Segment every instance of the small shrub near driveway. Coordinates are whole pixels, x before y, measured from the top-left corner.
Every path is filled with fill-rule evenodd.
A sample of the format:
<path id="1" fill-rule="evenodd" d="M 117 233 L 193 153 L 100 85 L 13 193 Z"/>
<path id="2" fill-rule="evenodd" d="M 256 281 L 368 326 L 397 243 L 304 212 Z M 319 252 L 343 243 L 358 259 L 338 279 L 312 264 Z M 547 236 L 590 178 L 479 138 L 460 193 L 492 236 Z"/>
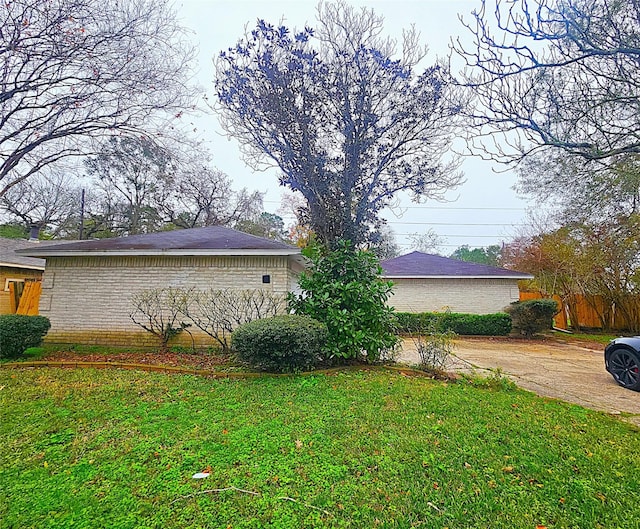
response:
<path id="1" fill-rule="evenodd" d="M 284 315 L 265 319 L 257 320 L 239 326 L 232 335 L 232 347 L 240 359 L 254 367 L 265 371 L 276 372 L 292 372 L 310 369 L 319 363 L 322 359 L 322 352 L 326 345 L 328 334 L 326 325 L 308 316 L 296 315 Z"/>
<path id="2" fill-rule="evenodd" d="M 432 319 L 427 329 L 416 333 L 412 333 L 412 339 L 414 343 L 420 359 L 420 367 L 427 372 L 438 373 L 444 372 L 446 368 L 453 351 L 454 346 L 453 341 L 457 334 L 450 330 L 442 330 L 441 319 Z M 440 316 L 445 317 L 446 313 Z"/>
<path id="3" fill-rule="evenodd" d="M 23 354 L 26 349 L 39 346 L 50 327 L 50 322 L 46 317 L 40 316 L 12 315 L 2 315 L 0 318 L 0 358 L 14 358 Z"/>
<path id="4" fill-rule="evenodd" d="M 551 330 L 553 323 L 553 316 L 558 313 L 558 305 L 556 301 L 552 299 L 536 299 L 519 302 L 515 302 L 506 308 L 507 313 L 511 315 L 514 329 L 526 337 L 530 337 L 540 332 L 547 330 Z"/>
<path id="5" fill-rule="evenodd" d="M 420 335 L 413 337 L 414 343 L 420 359 L 420 368 L 430 373 L 440 373 L 445 371 L 448 360 L 452 354 L 454 334 L 449 331 L 445 332 L 428 335 Z"/>

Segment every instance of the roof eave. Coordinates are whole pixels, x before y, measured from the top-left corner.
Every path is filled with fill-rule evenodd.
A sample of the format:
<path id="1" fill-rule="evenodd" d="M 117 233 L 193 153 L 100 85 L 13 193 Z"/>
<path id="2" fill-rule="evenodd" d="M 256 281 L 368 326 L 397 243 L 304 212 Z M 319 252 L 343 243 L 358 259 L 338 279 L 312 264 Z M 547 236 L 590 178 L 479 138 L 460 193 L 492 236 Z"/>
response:
<path id="1" fill-rule="evenodd" d="M 49 257 L 92 257 L 99 256 L 103 257 L 132 256 L 286 256 L 299 254 L 300 250 L 279 249 L 275 250 L 259 249 L 151 249 L 115 250 L 49 250 L 42 249 L 27 252 L 22 254 L 32 257 L 42 258 Z"/>
<path id="2" fill-rule="evenodd" d="M 515 276 L 511 275 L 409 275 L 387 274 L 383 274 L 383 277 L 387 279 L 512 279 L 517 280 L 534 279 L 534 276 L 528 275 Z"/>
<path id="3" fill-rule="evenodd" d="M 22 264 L 7 262 L 0 262 L 0 267 L 20 268 L 21 269 L 30 269 L 44 271 L 46 267 L 42 266 L 34 265 Z"/>

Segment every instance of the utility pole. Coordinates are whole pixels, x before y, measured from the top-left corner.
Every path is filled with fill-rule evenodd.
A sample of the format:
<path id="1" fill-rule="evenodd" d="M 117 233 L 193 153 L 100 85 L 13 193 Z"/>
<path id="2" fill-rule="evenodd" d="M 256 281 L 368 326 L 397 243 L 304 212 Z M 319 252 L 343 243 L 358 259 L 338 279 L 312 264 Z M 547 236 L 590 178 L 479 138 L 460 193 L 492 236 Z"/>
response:
<path id="1" fill-rule="evenodd" d="M 80 215 L 79 236 L 79 240 L 83 239 L 84 218 L 85 208 L 85 189 L 83 188 L 81 192 L 81 200 Z"/>

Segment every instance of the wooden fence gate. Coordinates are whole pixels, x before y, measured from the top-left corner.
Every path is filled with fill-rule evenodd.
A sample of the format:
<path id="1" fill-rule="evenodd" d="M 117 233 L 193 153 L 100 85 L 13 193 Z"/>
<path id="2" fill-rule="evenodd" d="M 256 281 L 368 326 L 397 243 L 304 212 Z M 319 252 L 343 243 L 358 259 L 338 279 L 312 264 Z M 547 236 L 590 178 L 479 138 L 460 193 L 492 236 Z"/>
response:
<path id="1" fill-rule="evenodd" d="M 13 313 L 25 315 L 38 315 L 39 311 L 39 303 L 42 286 L 42 280 L 26 280 L 21 292 L 16 291 L 16 283 L 10 282 L 9 286 L 11 309 Z"/>

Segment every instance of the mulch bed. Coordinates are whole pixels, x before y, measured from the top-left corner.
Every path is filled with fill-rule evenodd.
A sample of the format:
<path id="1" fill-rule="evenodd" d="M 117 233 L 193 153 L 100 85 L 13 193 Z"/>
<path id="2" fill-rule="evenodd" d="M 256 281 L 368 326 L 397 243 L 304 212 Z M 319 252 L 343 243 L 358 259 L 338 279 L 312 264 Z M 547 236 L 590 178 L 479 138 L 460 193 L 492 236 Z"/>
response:
<path id="1" fill-rule="evenodd" d="M 44 355 L 41 361 L 62 361 L 105 362 L 139 364 L 158 365 L 174 367 L 187 367 L 214 371 L 222 367 L 229 367 L 230 364 L 234 364 L 233 359 L 221 354 L 199 353 L 200 354 L 147 352 L 117 353 L 76 353 L 72 351 L 61 351 Z"/>

